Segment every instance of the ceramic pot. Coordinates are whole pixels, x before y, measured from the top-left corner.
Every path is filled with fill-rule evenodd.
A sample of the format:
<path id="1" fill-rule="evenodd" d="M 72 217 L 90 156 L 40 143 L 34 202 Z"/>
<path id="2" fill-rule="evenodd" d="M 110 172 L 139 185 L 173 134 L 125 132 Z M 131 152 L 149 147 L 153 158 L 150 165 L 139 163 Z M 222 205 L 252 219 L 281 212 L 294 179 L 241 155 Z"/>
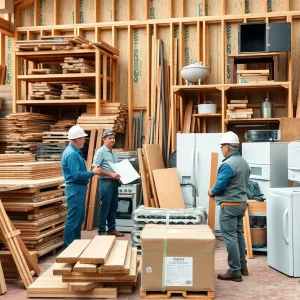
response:
<path id="1" fill-rule="evenodd" d="M 199 104 L 198 107 L 198 114 L 215 114 L 217 110 L 217 106 L 216 104 L 212 104 L 210 101 L 206 101 L 202 104 Z"/>
<path id="2" fill-rule="evenodd" d="M 188 86 L 189 83 L 200 84 L 201 84 L 202 81 L 206 79 L 209 74 L 209 69 L 205 67 L 202 63 L 203 62 L 194 62 L 191 64 L 186 66 L 181 69 L 181 75 L 182 77 L 185 81 Z"/>

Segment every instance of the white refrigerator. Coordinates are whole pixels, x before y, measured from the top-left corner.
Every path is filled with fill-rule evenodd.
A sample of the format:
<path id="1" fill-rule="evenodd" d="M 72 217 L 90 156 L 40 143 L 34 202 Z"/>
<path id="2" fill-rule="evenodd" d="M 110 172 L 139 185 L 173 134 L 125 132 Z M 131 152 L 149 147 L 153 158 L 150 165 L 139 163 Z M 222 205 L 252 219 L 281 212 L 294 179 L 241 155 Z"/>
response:
<path id="1" fill-rule="evenodd" d="M 219 166 L 224 158 L 220 149 L 220 141 L 223 135 L 222 133 L 177 133 L 177 167 L 180 183 L 189 183 L 195 186 L 196 190 L 196 206 L 202 206 L 208 209 L 208 202 L 209 198 L 207 192 L 210 187 L 211 152 L 215 152 L 219 154 L 218 159 L 218 164 Z M 186 208 L 193 207 L 194 198 L 192 186 L 186 185 L 188 186 L 181 186 Z M 216 232 L 220 230 L 219 221 L 219 206 L 217 206 L 216 215 L 215 228 Z"/>
<path id="2" fill-rule="evenodd" d="M 268 256 L 267 258 L 269 266 L 289 276 L 300 277 L 300 188 L 271 188 L 268 193 L 267 200 L 267 234 Z"/>

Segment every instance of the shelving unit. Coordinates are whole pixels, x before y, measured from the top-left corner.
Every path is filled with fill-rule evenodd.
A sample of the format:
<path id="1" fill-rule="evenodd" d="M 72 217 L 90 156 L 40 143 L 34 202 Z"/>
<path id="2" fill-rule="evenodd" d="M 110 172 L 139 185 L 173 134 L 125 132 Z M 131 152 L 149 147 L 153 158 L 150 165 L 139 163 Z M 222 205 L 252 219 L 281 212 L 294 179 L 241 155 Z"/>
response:
<path id="1" fill-rule="evenodd" d="M 101 101 L 105 101 L 118 102 L 117 90 L 118 58 L 97 47 L 91 49 L 59 50 L 45 51 L 15 51 L 15 95 L 13 99 L 13 112 L 17 112 L 19 105 L 27 111 L 31 110 L 39 106 L 61 106 L 95 104 L 95 116 L 100 116 L 101 112 Z M 56 84 L 83 82 L 91 82 L 95 87 L 95 99 L 76 99 L 54 100 L 27 100 L 31 83 L 41 82 L 58 83 Z M 36 75 L 28 75 L 28 71 L 31 66 L 36 69 L 43 68 L 44 64 L 56 65 L 64 62 L 64 57 L 84 58 L 95 62 L 95 72 L 89 73 L 46 74 Z M 24 87 L 21 86 L 24 81 Z"/>

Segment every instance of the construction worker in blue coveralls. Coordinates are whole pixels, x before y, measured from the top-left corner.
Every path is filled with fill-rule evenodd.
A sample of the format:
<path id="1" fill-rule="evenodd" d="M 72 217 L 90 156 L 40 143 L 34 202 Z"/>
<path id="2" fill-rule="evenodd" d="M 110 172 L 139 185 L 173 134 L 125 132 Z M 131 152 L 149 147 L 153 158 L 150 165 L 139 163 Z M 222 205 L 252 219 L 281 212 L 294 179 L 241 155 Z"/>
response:
<path id="1" fill-rule="evenodd" d="M 221 233 L 227 248 L 229 270 L 224 274 L 218 274 L 218 279 L 223 280 L 229 280 L 237 282 L 242 282 L 242 276 L 249 276 L 245 254 L 245 242 L 243 232 L 243 219 L 247 206 L 247 192 L 250 173 L 250 169 L 247 162 L 241 157 L 238 151 L 239 147 L 239 137 L 234 133 L 230 131 L 224 134 L 221 140 L 221 149 L 224 159 L 218 170 L 217 179 L 213 188 L 208 190 L 208 196 L 214 196 L 217 203 L 220 207 L 219 221 L 220 225 Z"/>
<path id="2" fill-rule="evenodd" d="M 100 168 L 96 167 L 91 171 L 87 171 L 84 159 L 81 154 L 80 149 L 84 146 L 85 138 L 87 135 L 79 125 L 72 126 L 68 132 L 69 144 L 63 152 L 61 161 L 62 169 L 65 181 L 65 194 L 67 198 L 67 218 L 64 230 L 64 247 L 68 247 L 75 239 L 81 239 L 81 228 L 85 218 L 85 201 L 88 181 L 92 176 L 100 174 Z"/>
<path id="3" fill-rule="evenodd" d="M 94 155 L 93 166 L 100 166 L 100 175 L 99 192 L 101 201 L 99 217 L 99 229 L 98 231 L 99 235 L 105 235 L 103 234 L 114 235 L 117 237 L 123 237 L 124 234 L 116 230 L 116 214 L 118 206 L 118 191 L 120 175 L 114 172 L 110 166 L 108 162 L 118 163 L 118 158 L 113 148 L 115 141 L 115 133 L 111 130 L 105 130 L 103 133 L 103 146 L 98 149 Z M 106 224 L 107 226 L 107 232 L 106 229 Z"/>

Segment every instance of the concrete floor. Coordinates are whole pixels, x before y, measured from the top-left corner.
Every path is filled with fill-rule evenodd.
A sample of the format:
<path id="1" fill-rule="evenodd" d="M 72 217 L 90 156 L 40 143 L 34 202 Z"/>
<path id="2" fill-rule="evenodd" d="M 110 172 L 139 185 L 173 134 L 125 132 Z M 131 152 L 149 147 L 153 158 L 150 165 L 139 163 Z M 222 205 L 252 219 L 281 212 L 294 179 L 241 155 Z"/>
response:
<path id="1" fill-rule="evenodd" d="M 255 252 L 254 254 L 254 258 L 248 261 L 249 276 L 243 278 L 243 282 L 238 283 L 229 281 L 221 281 L 216 278 L 215 283 L 215 299 L 224 300 L 239 300 L 243 299 L 260 300 L 270 299 L 275 300 L 296 299 L 300 299 L 300 278 L 291 278 L 271 268 L 267 264 L 267 258 L 266 254 Z M 0 300 L 20 300 L 27 299 L 26 291 L 20 281 L 15 283 L 7 283 L 7 293 L 3 295 L 0 295 Z M 221 273 L 225 273 L 228 268 L 227 263 L 227 254 L 223 241 L 217 241 L 217 246 L 215 254 L 215 274 Z M 39 259 L 39 264 L 42 271 L 44 271 L 50 267 L 55 260 L 55 256 L 49 255 Z M 139 299 L 140 276 L 138 282 L 133 294 L 120 294 L 119 299 Z M 82 238 L 93 238 L 97 233 L 96 231 L 90 231 L 88 232 L 83 232 Z M 126 234 L 126 238 L 130 239 L 130 236 Z M 66 298 L 58 298 L 62 299 Z"/>

